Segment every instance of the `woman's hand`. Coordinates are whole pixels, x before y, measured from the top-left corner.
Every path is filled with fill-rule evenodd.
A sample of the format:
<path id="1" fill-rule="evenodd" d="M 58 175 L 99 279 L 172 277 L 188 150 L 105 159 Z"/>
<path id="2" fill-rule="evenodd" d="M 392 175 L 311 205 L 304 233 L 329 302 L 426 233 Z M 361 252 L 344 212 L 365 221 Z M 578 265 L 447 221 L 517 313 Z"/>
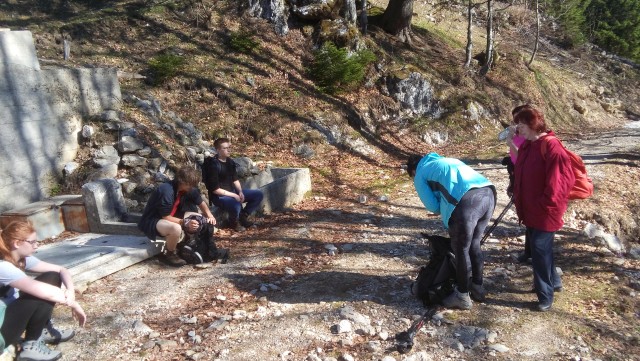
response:
<path id="1" fill-rule="evenodd" d="M 75 293 L 73 289 L 65 289 L 64 292 L 65 299 L 67 304 L 68 304 L 71 302 L 75 301 Z"/>
<path id="2" fill-rule="evenodd" d="M 198 230 L 199 224 L 199 222 L 195 220 L 190 220 L 186 222 L 185 226 L 186 230 L 190 233 L 194 233 Z"/>

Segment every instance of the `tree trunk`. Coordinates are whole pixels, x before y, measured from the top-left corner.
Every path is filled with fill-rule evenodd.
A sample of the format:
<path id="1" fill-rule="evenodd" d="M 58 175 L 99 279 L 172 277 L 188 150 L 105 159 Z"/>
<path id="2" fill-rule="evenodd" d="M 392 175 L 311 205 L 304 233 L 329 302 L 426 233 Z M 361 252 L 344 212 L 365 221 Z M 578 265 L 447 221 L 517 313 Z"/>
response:
<path id="1" fill-rule="evenodd" d="M 537 52 L 539 43 L 540 26 L 539 9 L 539 0 L 535 0 L 536 20 L 536 34 L 534 46 L 533 50 L 532 55 L 526 67 L 530 67 L 532 63 L 533 62 Z"/>
<path id="2" fill-rule="evenodd" d="M 411 44 L 411 23 L 413 12 L 413 0 L 390 0 L 386 9 L 382 16 L 381 23 L 383 29 L 387 32 L 398 37 L 403 42 Z"/>
<path id="3" fill-rule="evenodd" d="M 367 0 L 361 0 L 361 9 L 360 18 L 361 32 L 366 35 L 368 22 L 366 6 L 367 8 Z"/>
<path id="4" fill-rule="evenodd" d="M 493 36 L 494 38 L 493 29 L 493 0 L 487 0 L 487 23 L 486 28 L 487 32 L 486 47 L 485 53 L 486 57 L 484 66 L 481 68 L 480 73 L 482 75 L 486 75 L 490 69 L 492 65 L 493 61 Z"/>
<path id="5" fill-rule="evenodd" d="M 467 35 L 466 58 L 465 62 L 464 67 L 469 67 L 471 62 L 473 45 L 472 42 L 472 34 L 473 12 L 473 0 L 468 0 L 468 18 Z"/>
<path id="6" fill-rule="evenodd" d="M 356 25 L 357 14 L 356 9 L 356 5 L 355 0 L 344 0 L 340 14 L 348 23 L 352 25 Z"/>

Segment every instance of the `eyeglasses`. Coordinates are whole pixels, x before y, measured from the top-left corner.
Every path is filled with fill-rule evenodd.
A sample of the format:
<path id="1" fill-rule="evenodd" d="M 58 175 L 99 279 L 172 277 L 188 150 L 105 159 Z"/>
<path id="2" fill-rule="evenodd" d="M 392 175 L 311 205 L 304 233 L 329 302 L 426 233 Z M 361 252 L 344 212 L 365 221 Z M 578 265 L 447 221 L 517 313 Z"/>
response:
<path id="1" fill-rule="evenodd" d="M 23 241 L 28 243 L 33 247 L 39 246 L 38 245 L 38 240 L 25 240 Z"/>

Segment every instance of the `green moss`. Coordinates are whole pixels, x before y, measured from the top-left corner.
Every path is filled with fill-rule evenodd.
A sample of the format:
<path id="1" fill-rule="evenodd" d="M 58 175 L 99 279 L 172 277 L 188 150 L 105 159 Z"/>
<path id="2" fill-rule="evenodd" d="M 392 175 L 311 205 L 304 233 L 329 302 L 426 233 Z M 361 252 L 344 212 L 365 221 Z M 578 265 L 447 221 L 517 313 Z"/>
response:
<path id="1" fill-rule="evenodd" d="M 251 33 L 244 31 L 240 31 L 231 33 L 230 38 L 230 42 L 229 44 L 232 49 L 237 52 L 248 54 L 252 53 L 259 48 L 259 42 L 253 39 L 253 35 Z"/>

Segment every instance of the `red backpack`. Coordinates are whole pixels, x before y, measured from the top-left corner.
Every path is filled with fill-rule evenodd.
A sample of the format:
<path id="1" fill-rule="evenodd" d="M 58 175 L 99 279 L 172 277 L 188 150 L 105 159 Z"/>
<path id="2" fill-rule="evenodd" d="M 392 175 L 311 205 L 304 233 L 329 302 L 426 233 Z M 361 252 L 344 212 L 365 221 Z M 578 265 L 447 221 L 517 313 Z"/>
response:
<path id="1" fill-rule="evenodd" d="M 568 198 L 569 200 L 589 198 L 593 193 L 594 189 L 592 179 L 587 176 L 586 168 L 582 159 L 580 156 L 570 151 L 560 142 L 567 155 L 570 157 L 571 165 L 575 178 L 575 182 L 572 187 Z M 554 136 L 549 135 L 545 137 L 541 146 L 541 152 L 544 159 L 547 151 L 547 143 L 552 139 L 558 139 Z"/>

